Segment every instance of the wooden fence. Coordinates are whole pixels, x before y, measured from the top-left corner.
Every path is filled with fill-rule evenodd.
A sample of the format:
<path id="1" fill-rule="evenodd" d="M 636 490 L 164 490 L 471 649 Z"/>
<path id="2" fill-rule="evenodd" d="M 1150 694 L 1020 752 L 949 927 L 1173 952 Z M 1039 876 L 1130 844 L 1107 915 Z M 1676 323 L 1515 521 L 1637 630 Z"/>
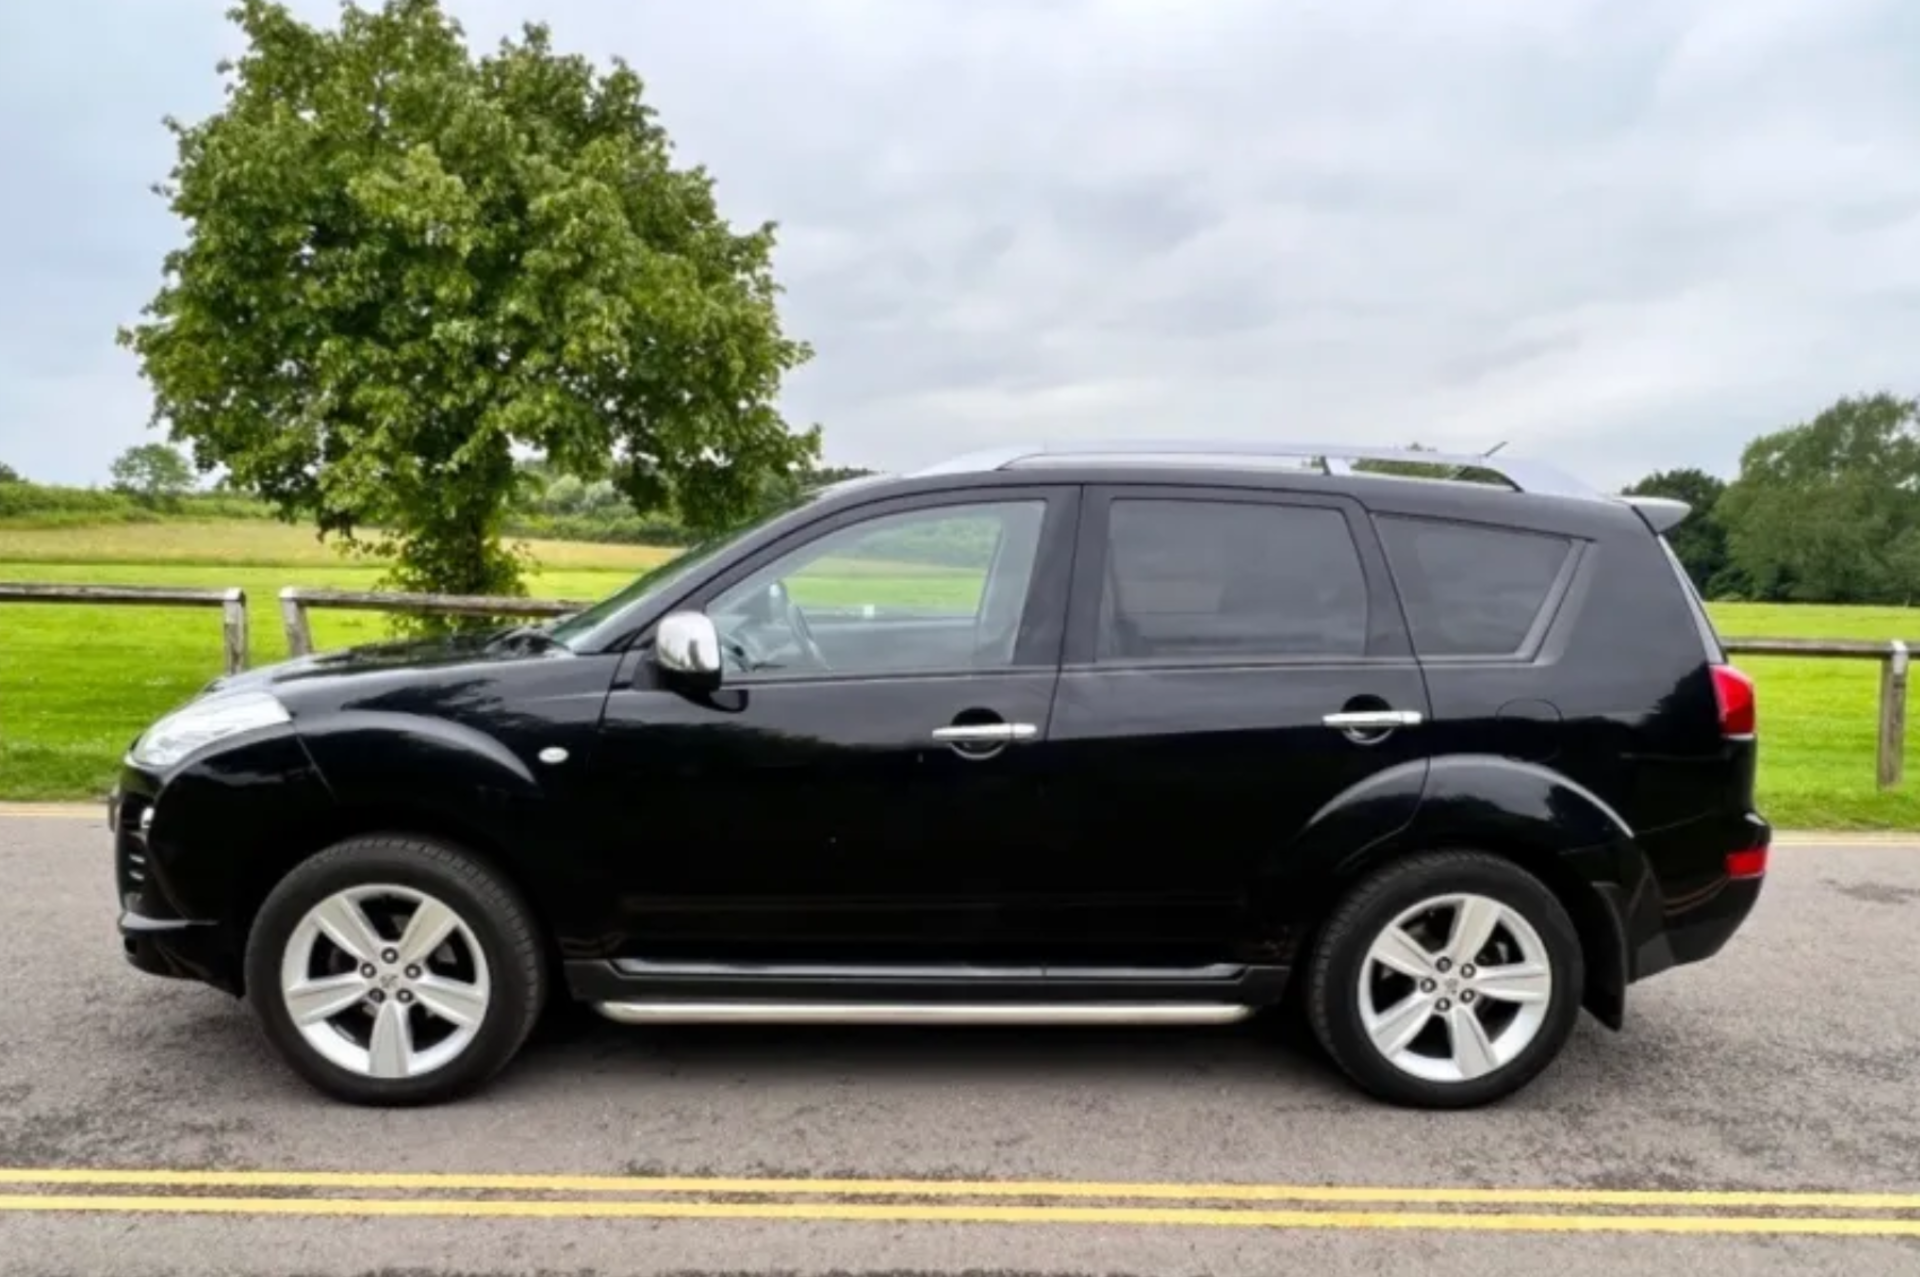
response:
<path id="1" fill-rule="evenodd" d="M 294 656 L 307 656 L 314 651 L 308 614 L 309 609 L 320 608 L 483 617 L 511 616 L 558 617 L 580 610 L 589 604 L 574 601 L 488 596 L 469 596 L 390 592 L 364 592 L 286 587 L 279 594 L 282 622 L 289 653 Z"/>
<path id="2" fill-rule="evenodd" d="M 228 675 L 247 669 L 249 661 L 246 593 L 241 589 L 202 589 L 163 587 L 0 583 L 0 603 L 45 603 L 129 606 L 218 607 L 222 612 L 223 669 Z"/>
<path id="3" fill-rule="evenodd" d="M 280 612 L 289 654 L 300 657 L 314 652 L 308 612 L 314 608 L 486 617 L 558 617 L 580 610 L 588 604 L 569 600 L 350 591 L 288 587 L 279 594 Z M 1909 649 L 1906 641 L 1735 638 L 1722 641 L 1729 654 L 1876 661 L 1881 665 L 1877 721 L 1876 780 L 1881 789 L 1895 788 L 1903 780 Z M 244 590 L 155 587 L 0 583 L 0 603 L 46 603 L 148 606 L 217 606 L 221 608 L 224 669 L 231 674 L 248 666 L 247 602 Z"/>

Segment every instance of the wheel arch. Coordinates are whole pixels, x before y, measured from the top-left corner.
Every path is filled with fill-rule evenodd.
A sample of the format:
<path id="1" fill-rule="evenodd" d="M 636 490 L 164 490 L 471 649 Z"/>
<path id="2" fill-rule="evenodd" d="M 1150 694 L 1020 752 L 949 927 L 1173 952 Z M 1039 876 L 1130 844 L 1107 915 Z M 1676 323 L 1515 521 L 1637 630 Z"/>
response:
<path id="1" fill-rule="evenodd" d="M 1318 859 L 1317 868 L 1296 864 L 1307 908 L 1299 914 L 1310 921 L 1295 934 L 1292 952 L 1301 957 L 1310 954 L 1338 902 L 1383 866 L 1419 854 L 1460 850 L 1485 852 L 1512 861 L 1544 884 L 1568 912 L 1586 960 L 1582 1006 L 1612 1030 L 1623 1026 L 1631 957 L 1626 919 L 1647 878 L 1646 862 L 1625 823 L 1597 795 L 1548 768 L 1504 758 L 1462 756 L 1432 760 L 1418 808 L 1397 831 L 1364 844 L 1348 843 L 1345 854 Z"/>
<path id="2" fill-rule="evenodd" d="M 334 846 L 353 838 L 383 835 L 416 838 L 443 844 L 477 861 L 511 887 L 530 911 L 550 971 L 561 970 L 558 941 L 552 918 L 533 877 L 503 839 L 476 820 L 433 807 L 377 799 L 336 805 L 323 814 L 286 830 L 273 843 L 276 851 L 247 859 L 240 883 L 231 898 L 232 915 L 227 920 L 243 951 L 262 906 L 275 887 L 302 864 Z"/>

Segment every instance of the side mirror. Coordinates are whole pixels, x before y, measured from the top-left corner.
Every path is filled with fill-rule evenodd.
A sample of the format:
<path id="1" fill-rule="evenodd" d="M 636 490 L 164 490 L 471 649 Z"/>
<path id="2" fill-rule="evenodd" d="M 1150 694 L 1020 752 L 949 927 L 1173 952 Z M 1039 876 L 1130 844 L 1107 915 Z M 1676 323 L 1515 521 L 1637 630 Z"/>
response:
<path id="1" fill-rule="evenodd" d="M 662 619 L 657 629 L 653 655 L 657 666 L 677 684 L 691 691 L 710 692 L 718 689 L 722 682 L 722 659 L 718 632 L 711 618 L 700 612 L 675 612 Z"/>

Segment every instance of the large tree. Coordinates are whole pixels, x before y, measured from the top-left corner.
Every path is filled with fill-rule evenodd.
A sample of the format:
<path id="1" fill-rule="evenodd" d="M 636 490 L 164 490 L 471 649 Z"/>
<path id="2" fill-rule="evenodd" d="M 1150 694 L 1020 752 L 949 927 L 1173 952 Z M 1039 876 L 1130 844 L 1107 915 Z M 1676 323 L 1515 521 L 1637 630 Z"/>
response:
<path id="1" fill-rule="evenodd" d="M 377 10 L 346 4 L 337 28 L 311 27 L 271 0 L 245 0 L 229 14 L 246 36 L 247 52 L 219 69 L 228 82 L 224 108 L 197 124 L 167 120 L 179 150 L 170 182 L 157 188 L 188 226 L 187 244 L 165 258 L 163 284 L 140 324 L 122 333 L 155 390 L 155 415 L 207 470 L 223 465 L 236 483 L 328 534 L 393 552 L 399 586 L 474 593 L 518 591 L 518 567 L 498 537 L 515 483 L 515 451 L 540 452 L 561 472 L 613 480 L 638 509 L 670 507 L 696 528 L 724 523 L 751 510 L 767 483 L 818 455 L 818 430 L 791 431 L 774 405 L 783 375 L 811 354 L 782 333 L 771 266 L 772 224 L 737 233 L 719 214 L 705 170 L 679 166 L 633 71 L 555 53 L 541 25 L 476 59 L 436 0 L 390 0 Z"/>
<path id="2" fill-rule="evenodd" d="M 1727 531 L 1730 560 L 1752 583 L 1759 597 L 1815 602 L 1911 602 L 1920 596 L 1920 436 L 1915 435 L 1920 403 L 1885 393 L 1841 399 L 1808 422 L 1757 438 L 1744 450 L 1740 474 L 1716 507 Z"/>
<path id="3" fill-rule="evenodd" d="M 1727 485 L 1724 481 L 1699 469 L 1686 468 L 1652 473 L 1625 490 L 1628 495 L 1665 497 L 1685 502 L 1692 513 L 1666 536 L 1699 592 L 1709 597 L 1739 591 L 1738 574 L 1730 569 L 1726 530 L 1717 509 Z"/>

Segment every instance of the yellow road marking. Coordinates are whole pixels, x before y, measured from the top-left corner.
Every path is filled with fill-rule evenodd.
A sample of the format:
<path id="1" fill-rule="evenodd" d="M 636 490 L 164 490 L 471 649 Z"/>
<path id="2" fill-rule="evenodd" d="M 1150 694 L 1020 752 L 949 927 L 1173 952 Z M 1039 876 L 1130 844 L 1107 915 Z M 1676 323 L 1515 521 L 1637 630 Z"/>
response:
<path id="1" fill-rule="evenodd" d="M 0 1186 L 127 1187 L 178 1189 L 291 1189 L 344 1191 L 487 1192 L 600 1194 L 747 1195 L 778 1197 L 1002 1198 L 1270 1202 L 1346 1205 L 1550 1206 L 1571 1208 L 1736 1209 L 1920 1212 L 1920 1193 L 1746 1190 L 1667 1190 L 1118 1182 L 718 1177 L 672 1177 L 482 1173 L 44 1168 L 0 1168 Z"/>
<path id="2" fill-rule="evenodd" d="M 1465 1232 L 1633 1233 L 1882 1237 L 1920 1237 L 1920 1219 L 1735 1216 L 1490 1214 L 1418 1212 L 1342 1212 L 1222 1209 L 741 1203 L 620 1201 L 283 1198 L 70 1195 L 64 1196 L 0 1195 L 0 1213 L 58 1212 L 501 1219 L 660 1219 L 825 1222 L 1136 1225 L 1339 1230 L 1433 1230 Z"/>

